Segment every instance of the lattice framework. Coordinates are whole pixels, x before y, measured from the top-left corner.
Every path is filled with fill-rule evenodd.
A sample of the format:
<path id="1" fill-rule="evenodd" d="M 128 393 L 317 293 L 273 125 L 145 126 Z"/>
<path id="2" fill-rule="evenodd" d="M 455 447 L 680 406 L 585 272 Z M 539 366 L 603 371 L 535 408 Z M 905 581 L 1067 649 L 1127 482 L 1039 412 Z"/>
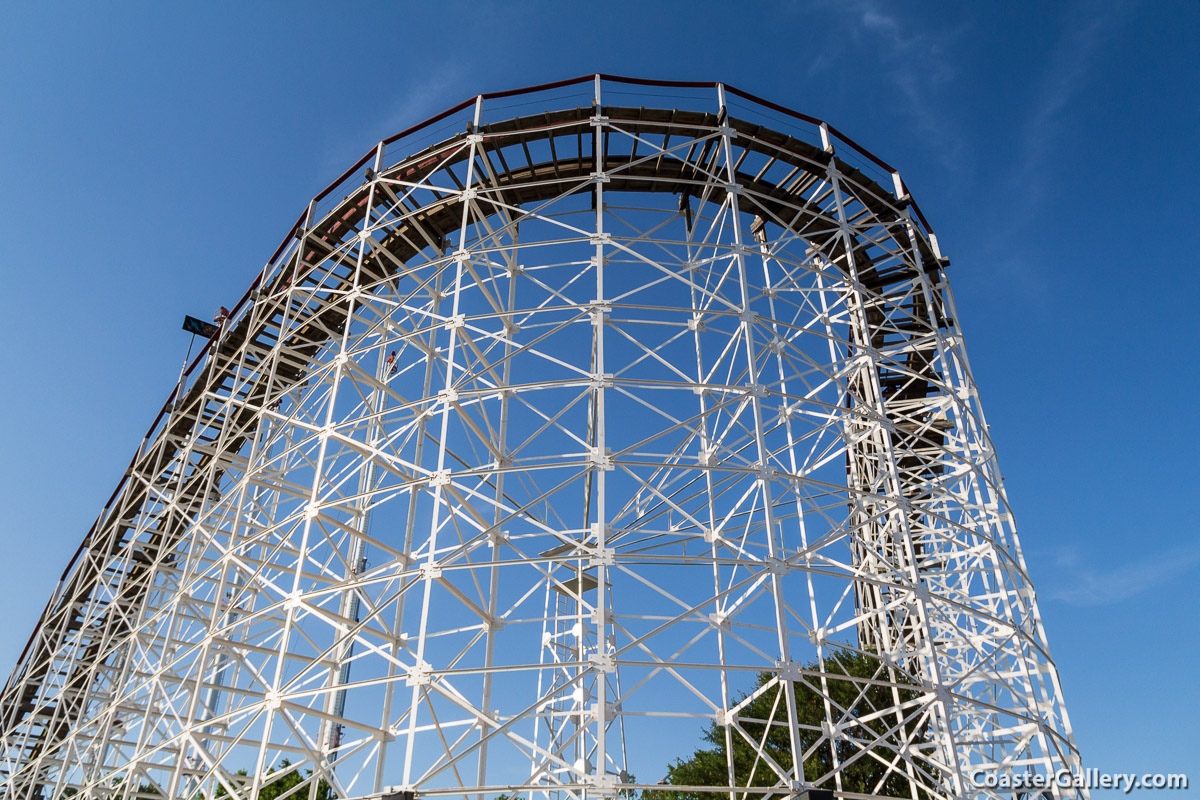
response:
<path id="1" fill-rule="evenodd" d="M 216 340 L 177 388 L 55 593 L 0 702 L 3 797 L 256 797 L 281 757 L 307 772 L 292 796 L 370 797 L 396 786 L 427 796 L 587 797 L 654 789 L 667 759 L 690 754 L 691 738 L 708 721 L 752 749 L 768 785 L 737 789 L 738 779 L 691 789 L 777 797 L 813 785 L 845 793 L 850 766 L 866 759 L 913 797 L 991 796 L 971 775 L 1078 768 L 1078 757 L 972 379 L 937 243 L 894 170 L 872 178 L 874 165 L 822 123 L 766 106 L 729 108 L 743 94 L 715 85 L 674 111 L 620 104 L 621 82 L 595 78 L 590 104 L 510 119 L 477 100 L 442 117 L 466 129 L 419 150 L 415 134 L 384 142 L 310 206 Z M 779 762 L 742 714 L 754 696 L 771 693 L 793 753 L 831 749 L 832 769 L 818 776 Z M 828 664 L 842 651 L 871 653 L 879 667 L 857 687 L 885 687 L 894 701 L 864 716 L 837 703 Z M 825 723 L 806 723 L 790 686 L 800 682 L 822 696 Z"/>

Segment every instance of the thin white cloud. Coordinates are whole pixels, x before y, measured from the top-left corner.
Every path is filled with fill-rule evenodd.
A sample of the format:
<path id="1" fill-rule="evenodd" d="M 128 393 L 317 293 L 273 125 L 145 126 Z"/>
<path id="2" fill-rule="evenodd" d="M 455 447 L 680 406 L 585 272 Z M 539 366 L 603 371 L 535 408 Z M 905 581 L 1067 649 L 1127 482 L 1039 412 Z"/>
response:
<path id="1" fill-rule="evenodd" d="M 1124 6 L 1077 3 L 1059 15 L 1060 35 L 1045 60 L 1034 88 L 1029 93 L 1030 100 L 1023 120 L 1013 120 L 1017 140 L 1006 169 L 1007 177 L 993 197 L 1002 204 L 1003 211 L 994 215 L 990 238 L 985 247 L 992 270 L 1007 277 L 1000 283 L 1020 292 L 1027 301 L 1042 302 L 1046 299 L 1045 275 L 1030 254 L 1022 251 L 1020 245 L 1032 224 L 1042 218 L 1047 195 L 1057 180 L 1054 174 L 1054 154 L 1068 146 L 1063 135 L 1064 114 L 1087 87 L 1091 70 L 1124 14 Z"/>
<path id="2" fill-rule="evenodd" d="M 892 38 L 895 44 L 900 47 L 905 47 L 908 43 L 904 38 L 898 21 L 893 17 L 884 13 L 877 7 L 867 0 L 861 3 L 862 10 L 861 14 L 862 22 L 867 28 L 879 31 Z"/>
<path id="3" fill-rule="evenodd" d="M 340 129 L 332 139 L 324 145 L 318 168 L 322 175 L 335 176 L 378 141 L 407 128 L 467 98 L 466 93 L 460 90 L 464 83 L 464 71 L 457 63 L 446 63 L 402 81 L 397 81 L 397 92 L 391 102 L 386 98 L 371 98 L 368 102 L 374 105 L 375 109 L 360 113 L 353 127 Z"/>
<path id="4" fill-rule="evenodd" d="M 904 18 L 893 13 L 892 6 L 875 0 L 843 0 L 825 7 L 840 17 L 851 41 L 864 47 L 878 58 L 887 78 L 896 90 L 896 112 L 910 119 L 914 132 L 930 141 L 939 152 L 942 165 L 952 172 L 959 172 L 965 167 L 966 155 L 965 142 L 951 115 L 942 110 L 939 98 L 942 87 L 954 80 L 956 72 L 944 48 L 965 33 L 965 26 L 958 29 L 916 29 Z M 835 58 L 846 57 L 844 37 L 840 35 L 831 40 L 810 66 L 808 72 L 810 77 L 830 67 Z"/>
<path id="5" fill-rule="evenodd" d="M 829 52 L 821 52 L 814 58 L 806 72 L 806 78 L 811 79 L 820 73 L 832 66 L 833 62 Z"/>
<path id="6" fill-rule="evenodd" d="M 1046 185 L 1037 178 L 1043 172 L 1056 141 L 1061 137 L 1060 122 L 1061 114 L 1087 85 L 1089 71 L 1098 54 L 1109 39 L 1123 13 L 1122 5 L 1086 5 L 1072 9 L 1066 16 L 1070 19 L 1046 63 L 1034 103 L 1022 127 L 1022 144 L 1012 176 L 1013 189 L 1025 194 L 1027 209 L 1039 200 Z"/>
<path id="7" fill-rule="evenodd" d="M 1057 560 L 1059 583 L 1043 590 L 1048 597 L 1075 606 L 1098 606 L 1115 604 L 1157 588 L 1195 569 L 1200 563 L 1200 546 L 1184 546 L 1154 553 L 1138 559 L 1122 561 L 1119 565 L 1102 567 L 1088 566 L 1076 550 L 1063 551 Z"/>

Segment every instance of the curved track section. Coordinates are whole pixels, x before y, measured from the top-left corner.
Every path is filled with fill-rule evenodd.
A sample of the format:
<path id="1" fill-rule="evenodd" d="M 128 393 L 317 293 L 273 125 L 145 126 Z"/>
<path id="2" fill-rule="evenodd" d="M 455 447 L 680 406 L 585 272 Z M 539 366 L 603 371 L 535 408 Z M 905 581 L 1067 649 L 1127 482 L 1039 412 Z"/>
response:
<path id="1" fill-rule="evenodd" d="M 610 797 L 639 789 L 653 796 L 781 796 L 814 786 L 852 797 L 987 797 L 972 777 L 1078 768 L 1077 755 L 965 355 L 937 244 L 896 173 L 821 123 L 716 84 L 656 84 L 593 76 L 527 91 L 480 97 L 380 145 L 314 202 L 165 408 L 53 596 L 0 701 L 3 797 L 255 797 L 290 769 L 290 796 L 355 798 L 411 790 L 419 796 Z M 691 754 L 706 728 L 715 751 L 738 755 L 702 781 L 667 765 Z M 652 86 L 674 92 L 677 108 L 647 108 L 627 101 Z"/>

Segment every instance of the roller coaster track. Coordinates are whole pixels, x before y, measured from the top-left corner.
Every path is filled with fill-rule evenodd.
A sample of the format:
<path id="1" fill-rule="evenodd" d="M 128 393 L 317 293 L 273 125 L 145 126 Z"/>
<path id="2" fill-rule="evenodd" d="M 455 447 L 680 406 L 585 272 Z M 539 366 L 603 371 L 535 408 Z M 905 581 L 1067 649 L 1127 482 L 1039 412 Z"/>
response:
<path id="1" fill-rule="evenodd" d="M 604 105 L 550 111 L 467 127 L 453 136 L 386 166 L 384 142 L 334 184 L 346 195 L 335 203 L 324 193 L 313 202 L 225 324 L 168 399 L 98 520 L 68 566 L 0 697 L 4 752 L 0 773 L 5 797 L 35 798 L 56 791 L 45 765 L 82 757 L 64 746 L 126 668 L 121 642 L 138 626 L 157 575 L 170 572 L 192 526 L 221 491 L 222 477 L 254 438 L 260 420 L 272 418 L 274 402 L 305 382 L 321 350 L 341 336 L 348 321 L 342 297 L 355 287 L 394 280 L 414 260 L 447 253 L 472 190 L 509 209 L 536 206 L 605 175 L 605 192 L 668 193 L 690 217 L 692 204 L 722 204 L 736 190 L 741 211 L 771 226 L 802 232 L 812 249 L 872 303 L 864 304 L 856 344 L 865 351 L 904 352 L 855 380 L 869 382 L 894 423 L 883 438 L 864 436 L 846 450 L 849 486 L 867 494 L 877 491 L 882 451 L 893 453 L 913 530 L 920 525 L 921 506 L 951 466 L 943 455 L 953 426 L 936 412 L 947 378 L 939 372 L 938 341 L 956 331 L 943 295 L 945 260 L 897 174 L 888 189 L 836 153 L 835 140 L 808 142 L 730 113 Z M 860 644 L 871 650 L 937 648 L 921 619 L 896 612 L 896 599 L 882 580 L 855 582 Z M 856 508 L 864 534 L 854 555 L 861 565 L 875 557 L 922 572 L 939 568 L 917 531 L 911 553 L 899 553 L 866 506 Z M 373 242 L 374 258 L 360 261 L 345 255 L 370 215 L 398 217 L 385 237 Z M 430 188 L 431 201 L 417 204 L 406 197 L 407 188 L 458 182 L 472 158 L 477 183 L 452 193 Z M 726 184 L 713 180 L 723 135 L 737 141 L 742 154 Z M 847 237 L 846 229 L 867 220 L 890 234 L 889 242 Z M 834 204 L 851 212 L 841 227 L 829 226 L 829 207 Z M 765 166 L 742 170 L 751 153 Z M 851 394 L 871 396 L 865 384 Z M 610 135 L 609 124 L 628 135 Z"/>

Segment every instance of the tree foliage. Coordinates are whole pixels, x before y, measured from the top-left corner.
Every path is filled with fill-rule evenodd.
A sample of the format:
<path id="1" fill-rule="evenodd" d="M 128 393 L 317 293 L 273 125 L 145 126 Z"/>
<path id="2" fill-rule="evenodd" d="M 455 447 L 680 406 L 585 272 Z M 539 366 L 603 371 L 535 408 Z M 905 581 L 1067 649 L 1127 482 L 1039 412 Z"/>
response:
<path id="1" fill-rule="evenodd" d="M 285 757 L 280 762 L 277 767 L 266 775 L 257 796 L 258 800 L 275 800 L 294 789 L 312 775 L 312 770 L 305 770 L 302 774 L 299 769 L 291 766 L 290 760 Z M 316 795 L 317 800 L 331 800 L 334 796 L 332 789 L 324 779 L 319 779 Z M 300 790 L 289 795 L 289 799 L 306 800 L 309 796 L 309 790 Z M 215 793 L 216 798 L 228 796 L 228 792 L 223 785 L 219 785 Z M 234 773 L 241 776 L 249 775 L 244 768 Z"/>
<path id="2" fill-rule="evenodd" d="M 835 751 L 842 776 L 842 791 L 908 798 L 913 796 L 904 761 L 897 761 L 893 768 L 863 750 L 878 739 L 897 745 L 903 741 L 925 741 L 925 724 L 908 718 L 902 723 L 895 713 L 876 713 L 916 699 L 921 692 L 915 688 L 898 688 L 868 681 L 896 680 L 894 670 L 890 674 L 877 657 L 866 654 L 843 651 L 825 660 L 823 666 L 811 662 L 805 669 L 847 677 L 827 677 L 823 694 L 819 677 L 808 676 L 791 682 L 795 697 L 805 780 L 826 788 L 834 788 L 832 778 L 825 778 L 833 769 Z M 786 772 L 792 771 L 793 759 L 784 693 L 787 682 L 762 690 L 776 677 L 771 673 L 760 673 L 753 691 L 742 696 L 741 700 L 763 690 L 739 712 L 738 723 L 747 736 L 731 730 L 733 777 L 736 787 L 770 787 L 781 783 L 778 774 L 758 756 L 757 748 L 746 739 L 764 743 L 763 750 Z M 677 760 L 669 767 L 665 783 L 674 786 L 729 786 L 729 773 L 726 728 L 711 722 L 702 738 L 712 746 L 696 750 L 690 758 Z M 728 793 L 665 789 L 646 794 L 646 800 L 727 800 Z M 824 692 L 833 703 L 832 716 L 842 733 L 832 744 L 823 731 L 827 729 Z M 875 750 L 882 756 L 887 748 Z M 913 716 L 910 709 L 903 716 Z"/>

